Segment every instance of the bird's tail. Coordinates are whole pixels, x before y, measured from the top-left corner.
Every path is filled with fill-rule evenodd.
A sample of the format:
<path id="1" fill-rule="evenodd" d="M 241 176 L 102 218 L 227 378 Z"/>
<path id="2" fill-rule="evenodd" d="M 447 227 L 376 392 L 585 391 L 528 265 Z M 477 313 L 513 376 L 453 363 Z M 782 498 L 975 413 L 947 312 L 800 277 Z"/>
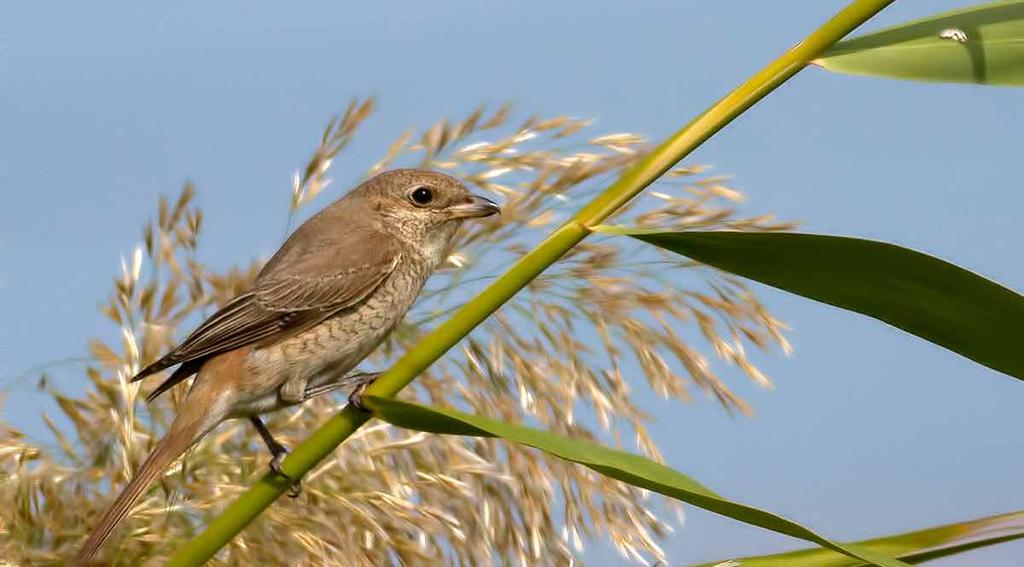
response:
<path id="1" fill-rule="evenodd" d="M 166 436 L 160 440 L 154 450 L 146 459 L 130 482 L 109 507 L 80 549 L 75 563 L 80 564 L 91 561 L 99 549 L 152 483 L 158 477 L 204 433 L 199 420 L 190 420 L 184 423 L 181 417 L 175 420 Z"/>

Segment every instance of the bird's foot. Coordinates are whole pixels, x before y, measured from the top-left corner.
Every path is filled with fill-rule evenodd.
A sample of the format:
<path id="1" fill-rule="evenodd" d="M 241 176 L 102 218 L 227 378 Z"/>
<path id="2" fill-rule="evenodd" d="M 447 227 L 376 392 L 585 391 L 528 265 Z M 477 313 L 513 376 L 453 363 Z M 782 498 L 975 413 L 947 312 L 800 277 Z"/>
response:
<path id="1" fill-rule="evenodd" d="M 359 410 L 364 412 L 368 411 L 363 404 L 363 396 L 366 389 L 381 375 L 380 371 L 375 373 L 367 373 L 353 377 L 357 379 L 356 385 L 348 397 L 349 404 Z"/>
<path id="2" fill-rule="evenodd" d="M 301 479 L 294 479 L 289 475 L 283 471 L 282 464 L 289 451 L 283 444 L 275 439 L 267 427 L 259 416 L 251 416 L 250 420 L 257 430 L 271 454 L 272 458 L 269 464 L 269 468 L 276 474 L 293 482 L 288 491 L 289 496 L 293 498 L 298 497 L 301 493 Z"/>
<path id="3" fill-rule="evenodd" d="M 363 395 L 368 385 L 359 385 L 350 394 L 348 398 L 349 404 L 358 410 L 364 412 L 368 411 L 363 404 Z"/>
<path id="4" fill-rule="evenodd" d="M 273 455 L 268 467 L 276 474 L 292 482 L 287 494 L 292 498 L 296 498 L 301 495 L 302 487 L 300 478 L 294 478 L 285 472 L 282 467 L 282 462 L 289 452 L 285 447 L 280 446 L 272 450 Z"/>
<path id="5" fill-rule="evenodd" d="M 288 450 L 282 447 L 280 451 L 276 451 L 272 453 L 272 458 L 269 464 L 269 468 L 278 475 L 290 478 L 288 474 L 284 472 L 282 467 L 283 459 L 288 455 Z"/>

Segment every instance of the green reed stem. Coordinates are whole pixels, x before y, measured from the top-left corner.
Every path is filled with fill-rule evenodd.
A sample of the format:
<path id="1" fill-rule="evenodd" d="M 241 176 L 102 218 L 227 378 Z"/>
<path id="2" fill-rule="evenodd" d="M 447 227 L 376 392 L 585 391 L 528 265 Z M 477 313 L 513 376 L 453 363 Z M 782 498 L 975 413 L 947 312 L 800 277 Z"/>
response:
<path id="1" fill-rule="evenodd" d="M 524 287 L 589 234 L 589 227 L 602 222 L 723 127 L 794 75 L 826 49 L 890 4 L 894 0 L 856 0 L 791 49 L 765 67 L 666 140 L 647 156 L 623 173 L 615 182 L 484 290 L 458 310 L 450 319 L 431 332 L 367 389 L 366 395 L 391 397 L 395 395 Z M 175 567 L 201 565 L 215 554 L 288 489 L 290 483 L 274 473 L 268 473 L 212 521 L 206 530 L 185 544 L 167 565 Z M 283 469 L 291 478 L 299 478 L 311 470 L 370 418 L 370 414 L 348 406 L 327 421 L 283 461 Z"/>

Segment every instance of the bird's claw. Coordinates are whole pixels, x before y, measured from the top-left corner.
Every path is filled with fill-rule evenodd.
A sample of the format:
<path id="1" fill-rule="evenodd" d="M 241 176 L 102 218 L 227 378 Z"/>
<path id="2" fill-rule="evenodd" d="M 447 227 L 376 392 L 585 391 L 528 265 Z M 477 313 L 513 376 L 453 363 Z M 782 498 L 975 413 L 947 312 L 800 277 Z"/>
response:
<path id="1" fill-rule="evenodd" d="M 348 403 L 360 411 L 365 412 L 369 411 L 363 404 L 363 395 L 370 383 L 361 383 L 351 392 L 348 398 Z"/>
<path id="2" fill-rule="evenodd" d="M 289 451 L 282 446 L 279 450 L 275 452 L 269 464 L 269 468 L 276 474 L 292 482 L 287 494 L 291 498 L 296 498 L 301 495 L 302 490 L 301 479 L 296 479 L 282 470 L 282 462 Z"/>
<path id="3" fill-rule="evenodd" d="M 283 470 L 282 467 L 283 459 L 288 453 L 288 449 L 281 448 L 281 451 L 275 451 L 269 464 L 269 468 L 278 475 L 290 478 Z"/>
<path id="4" fill-rule="evenodd" d="M 367 388 L 372 384 L 383 374 L 377 371 L 372 373 L 361 373 L 350 377 L 350 380 L 355 382 L 355 386 L 349 396 L 348 401 L 350 405 L 363 412 L 369 411 L 363 403 L 363 396 Z"/>

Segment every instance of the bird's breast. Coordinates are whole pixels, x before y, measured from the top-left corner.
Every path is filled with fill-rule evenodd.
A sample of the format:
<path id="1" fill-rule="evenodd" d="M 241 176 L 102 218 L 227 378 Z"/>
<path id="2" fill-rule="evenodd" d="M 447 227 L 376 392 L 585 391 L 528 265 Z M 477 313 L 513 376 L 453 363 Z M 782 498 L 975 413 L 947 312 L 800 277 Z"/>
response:
<path id="1" fill-rule="evenodd" d="M 319 375 L 328 372 L 333 375 L 350 371 L 383 342 L 414 302 L 426 279 L 426 274 L 412 266 L 400 266 L 380 286 L 358 305 L 342 310 L 316 325 L 275 345 L 254 353 L 254 360 L 263 371 L 279 375 L 284 379 L 299 376 L 314 379 Z"/>

